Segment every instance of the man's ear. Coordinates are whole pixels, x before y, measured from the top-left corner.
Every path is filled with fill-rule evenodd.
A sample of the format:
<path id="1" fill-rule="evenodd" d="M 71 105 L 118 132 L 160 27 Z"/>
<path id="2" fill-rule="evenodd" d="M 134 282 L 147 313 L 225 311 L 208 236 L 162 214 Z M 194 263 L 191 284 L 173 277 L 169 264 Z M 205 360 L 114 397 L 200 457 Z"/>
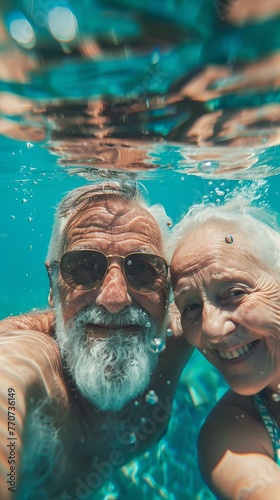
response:
<path id="1" fill-rule="evenodd" d="M 53 286 L 51 274 L 50 262 L 47 260 L 45 263 L 46 269 L 48 274 L 50 285 L 50 289 L 48 299 L 49 306 L 53 308 L 54 307 L 53 294 Z"/>

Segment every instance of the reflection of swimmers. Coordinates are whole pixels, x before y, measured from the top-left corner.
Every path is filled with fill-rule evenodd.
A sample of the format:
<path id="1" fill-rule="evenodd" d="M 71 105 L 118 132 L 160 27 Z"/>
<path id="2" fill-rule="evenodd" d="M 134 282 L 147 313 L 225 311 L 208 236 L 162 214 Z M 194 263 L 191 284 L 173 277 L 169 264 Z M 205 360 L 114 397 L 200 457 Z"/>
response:
<path id="1" fill-rule="evenodd" d="M 167 428 L 175 389 L 182 370 L 192 350 L 173 323 L 174 335 L 167 337 L 166 349 L 162 351 L 166 338 L 166 303 L 168 296 L 168 267 L 163 257 L 163 242 L 157 219 L 165 228 L 167 219 L 162 207 L 149 208 L 140 196 L 133 183 L 104 182 L 86 186 L 71 192 L 59 206 L 49 249 L 47 265 L 51 281 L 50 302 L 55 309 L 55 327 L 51 312 L 26 315 L 1 321 L 1 382 L 0 402 L 3 414 L 0 418 L 1 441 L 4 445 L 1 454 L 1 484 L 6 484 L 8 461 L 6 444 L 7 398 L 10 390 L 16 401 L 16 451 L 17 471 L 22 470 L 18 484 L 19 498 L 27 492 L 34 498 L 70 498 L 81 498 L 81 491 L 91 492 L 99 488 L 115 469 L 148 449 L 161 438 Z M 1 486 L 1 499 L 10 498 L 6 486 Z"/>
<path id="2" fill-rule="evenodd" d="M 280 486 L 280 449 L 280 344 L 280 264 L 279 257 L 280 239 L 279 228 L 274 225 L 274 220 L 260 208 L 246 207 L 236 199 L 222 206 L 194 206 L 174 229 L 174 252 L 171 267 L 175 301 L 180 311 L 183 331 L 186 339 L 202 353 L 222 374 L 232 389 L 218 403 L 208 418 L 200 434 L 199 445 L 200 464 L 204 477 L 215 494 L 224 499 L 244 499 L 279 500 Z"/>

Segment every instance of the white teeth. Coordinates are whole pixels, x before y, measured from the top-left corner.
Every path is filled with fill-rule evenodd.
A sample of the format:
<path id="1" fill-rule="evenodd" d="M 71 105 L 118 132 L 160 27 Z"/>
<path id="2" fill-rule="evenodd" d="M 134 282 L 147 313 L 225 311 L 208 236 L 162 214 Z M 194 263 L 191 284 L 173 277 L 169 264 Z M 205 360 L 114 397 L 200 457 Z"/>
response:
<path id="1" fill-rule="evenodd" d="M 249 351 L 253 347 L 253 343 L 251 342 L 239 348 L 232 351 L 223 351 L 219 350 L 218 352 L 220 357 L 224 359 L 233 359 L 243 355 Z"/>

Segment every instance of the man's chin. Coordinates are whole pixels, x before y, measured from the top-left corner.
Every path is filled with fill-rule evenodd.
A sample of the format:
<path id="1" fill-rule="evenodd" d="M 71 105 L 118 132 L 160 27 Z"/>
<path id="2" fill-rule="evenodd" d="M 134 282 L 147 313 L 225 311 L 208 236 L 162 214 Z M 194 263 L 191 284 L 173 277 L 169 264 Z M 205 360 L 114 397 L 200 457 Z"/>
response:
<path id="1" fill-rule="evenodd" d="M 86 378 L 81 376 L 81 372 L 72 373 L 72 375 L 81 394 L 100 411 L 109 411 L 116 412 L 121 410 L 128 404 L 145 392 L 150 384 L 151 378 L 150 372 L 151 368 L 147 358 L 141 367 L 133 366 L 127 366 L 118 371 L 107 365 L 106 369 L 98 367 L 98 373 L 91 371 L 91 377 L 88 371 Z M 119 383 L 115 382 L 119 379 Z"/>

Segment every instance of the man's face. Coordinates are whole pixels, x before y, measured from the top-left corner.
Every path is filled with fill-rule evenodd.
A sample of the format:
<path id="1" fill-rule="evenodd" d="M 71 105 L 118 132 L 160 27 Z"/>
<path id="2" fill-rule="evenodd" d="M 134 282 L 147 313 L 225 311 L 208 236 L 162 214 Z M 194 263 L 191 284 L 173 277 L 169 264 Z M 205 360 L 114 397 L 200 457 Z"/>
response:
<path id="1" fill-rule="evenodd" d="M 138 395 L 148 386 L 151 374 L 157 362 L 157 356 L 151 348 L 150 341 L 164 335 L 164 327 L 166 296 L 166 287 L 150 294 L 142 294 L 132 289 L 125 279 L 120 259 L 111 256 L 107 273 L 101 284 L 92 290 L 83 291 L 69 287 L 59 274 L 58 284 L 55 288 L 54 298 L 56 310 L 56 328 L 58 341 L 68 368 L 82 394 L 102 410 L 119 410 L 124 404 Z M 74 215 L 68 223 L 64 252 L 79 250 L 99 250 L 106 255 L 125 256 L 134 252 L 144 252 L 161 255 L 162 249 L 160 232 L 156 222 L 148 212 L 134 203 L 127 202 L 116 197 L 103 197 Z"/>

